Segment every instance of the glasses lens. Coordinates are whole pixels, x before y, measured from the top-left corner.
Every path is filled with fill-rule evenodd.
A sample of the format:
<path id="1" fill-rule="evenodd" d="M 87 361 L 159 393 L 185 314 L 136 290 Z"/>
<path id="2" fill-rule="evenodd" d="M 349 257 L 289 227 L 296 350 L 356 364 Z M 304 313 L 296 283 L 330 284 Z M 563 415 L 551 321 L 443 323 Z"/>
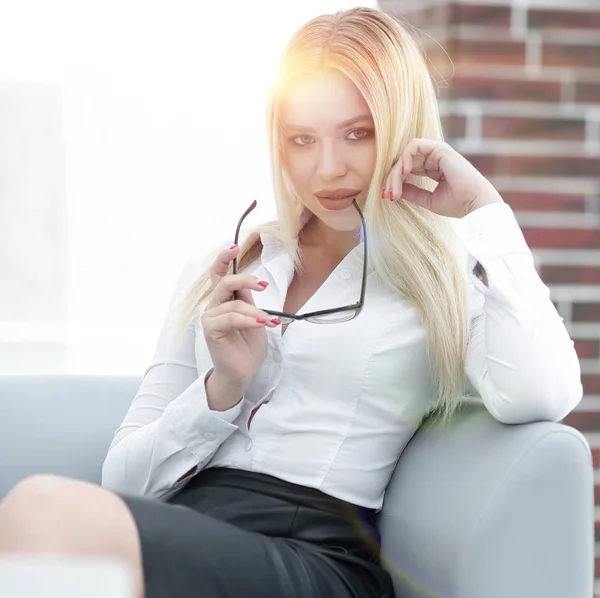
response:
<path id="1" fill-rule="evenodd" d="M 317 324 L 328 324 L 339 323 L 349 321 L 356 317 L 360 310 L 358 309 L 351 310 L 347 310 L 314 316 L 307 318 L 307 321 Z"/>

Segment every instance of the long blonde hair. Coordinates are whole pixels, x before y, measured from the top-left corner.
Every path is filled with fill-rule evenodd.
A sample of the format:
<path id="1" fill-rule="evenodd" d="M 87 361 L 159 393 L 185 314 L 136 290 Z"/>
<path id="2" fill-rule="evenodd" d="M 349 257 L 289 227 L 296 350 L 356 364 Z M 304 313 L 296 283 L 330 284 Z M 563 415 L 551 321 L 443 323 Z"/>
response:
<path id="1" fill-rule="evenodd" d="M 288 84 L 297 77 L 316 73 L 323 69 L 338 69 L 354 83 L 365 98 L 374 119 L 376 143 L 376 162 L 363 213 L 366 219 L 371 262 L 379 276 L 417 311 L 426 332 L 428 352 L 436 395 L 433 412 L 446 422 L 464 396 L 464 362 L 469 330 L 467 295 L 466 254 L 457 241 L 449 220 L 408 201 L 382 201 L 381 192 L 388 174 L 410 140 L 414 138 L 443 139 L 434 83 L 429 73 L 421 47 L 408 27 L 389 15 L 373 9 L 361 7 L 317 17 L 302 26 L 292 37 L 284 51 L 270 91 L 267 109 L 267 121 L 272 178 L 278 219 L 253 228 L 241 244 L 238 262 L 240 271 L 259 258 L 262 248 L 260 233 L 265 232 L 280 239 L 298 270 L 302 263 L 298 240 L 305 210 L 286 173 L 282 158 L 278 114 L 279 102 Z M 177 337 L 195 316 L 200 306 L 212 291 L 208 269 L 191 284 L 180 305 Z M 432 190 L 436 184 L 426 177 L 411 176 L 408 181 Z"/>

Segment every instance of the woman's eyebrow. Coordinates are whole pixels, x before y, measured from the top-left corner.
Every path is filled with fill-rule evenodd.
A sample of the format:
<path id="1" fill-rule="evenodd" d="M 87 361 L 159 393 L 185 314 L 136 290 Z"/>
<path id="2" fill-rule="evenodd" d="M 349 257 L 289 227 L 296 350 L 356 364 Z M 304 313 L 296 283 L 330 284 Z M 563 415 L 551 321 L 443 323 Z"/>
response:
<path id="1" fill-rule="evenodd" d="M 372 122 L 372 118 L 371 114 L 363 114 L 347 120 L 340 123 L 336 126 L 337 129 L 341 129 L 356 123 L 364 121 L 368 121 Z M 304 130 L 313 132 L 315 130 L 311 127 L 295 124 L 289 123 L 282 126 L 286 129 L 300 130 Z"/>

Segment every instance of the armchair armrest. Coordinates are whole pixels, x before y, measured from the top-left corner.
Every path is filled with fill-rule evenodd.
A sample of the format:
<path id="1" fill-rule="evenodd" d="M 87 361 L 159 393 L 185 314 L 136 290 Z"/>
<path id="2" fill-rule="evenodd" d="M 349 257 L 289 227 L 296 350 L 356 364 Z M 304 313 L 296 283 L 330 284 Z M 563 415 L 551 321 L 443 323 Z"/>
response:
<path id="1" fill-rule="evenodd" d="M 392 575 L 397 595 L 406 598 L 426 597 L 431 598 L 590 598 L 593 594 L 594 572 L 594 487 L 591 451 L 583 435 L 573 428 L 559 423 L 541 422 L 519 425 L 505 425 L 494 419 L 479 399 L 469 399 L 447 426 L 425 423 L 411 440 L 401 457 L 388 488 L 378 524 L 382 537 L 382 561 Z"/>

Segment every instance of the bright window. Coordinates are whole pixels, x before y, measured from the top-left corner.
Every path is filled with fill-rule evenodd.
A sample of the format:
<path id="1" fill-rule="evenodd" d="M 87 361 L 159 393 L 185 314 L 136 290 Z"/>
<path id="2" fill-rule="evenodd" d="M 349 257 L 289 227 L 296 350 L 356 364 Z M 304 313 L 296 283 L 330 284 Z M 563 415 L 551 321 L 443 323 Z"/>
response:
<path id="1" fill-rule="evenodd" d="M 187 256 L 194 252 L 208 251 L 233 234 L 236 220 L 252 198 L 260 200 L 253 222 L 273 216 L 264 127 L 264 99 L 270 75 L 285 41 L 299 25 L 316 15 L 356 5 L 344 0 L 263 1 L 146 3 L 129 1 L 95 3 L 39 0 L 5 3 L 0 20 L 0 181 L 4 182 L 0 207 L 0 373 L 46 372 L 140 374 L 150 360 L 174 285 Z"/>

